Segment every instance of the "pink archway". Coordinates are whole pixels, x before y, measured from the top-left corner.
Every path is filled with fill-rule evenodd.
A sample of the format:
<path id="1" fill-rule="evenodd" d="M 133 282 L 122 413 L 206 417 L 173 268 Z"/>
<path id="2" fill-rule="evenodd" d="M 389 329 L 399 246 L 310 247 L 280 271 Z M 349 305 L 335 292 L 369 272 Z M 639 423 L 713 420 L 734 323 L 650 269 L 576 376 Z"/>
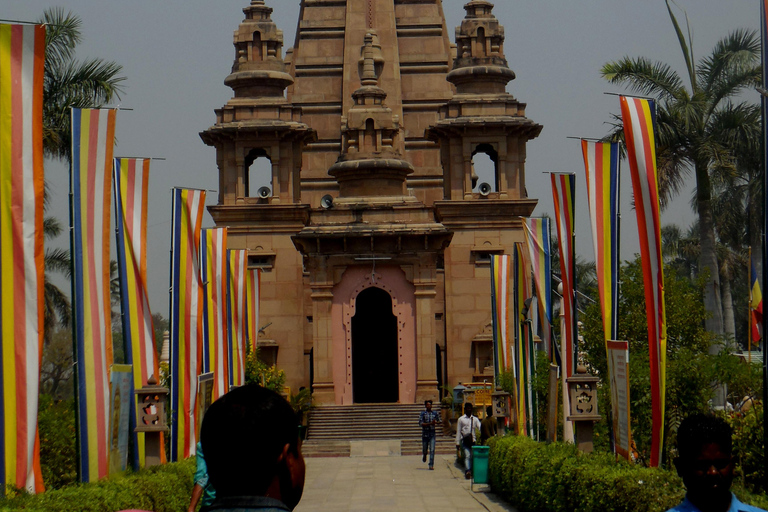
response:
<path id="1" fill-rule="evenodd" d="M 403 271 L 398 266 L 377 266 L 373 275 L 371 267 L 350 267 L 345 270 L 340 283 L 334 287 L 331 316 L 333 339 L 332 343 L 333 357 L 333 379 L 336 405 L 353 404 L 352 345 L 351 318 L 355 315 L 356 299 L 360 292 L 371 287 L 377 287 L 387 292 L 392 297 L 392 312 L 397 319 L 399 403 L 415 403 L 417 376 L 416 372 L 415 301 L 415 290 L 412 284 L 408 282 Z"/>

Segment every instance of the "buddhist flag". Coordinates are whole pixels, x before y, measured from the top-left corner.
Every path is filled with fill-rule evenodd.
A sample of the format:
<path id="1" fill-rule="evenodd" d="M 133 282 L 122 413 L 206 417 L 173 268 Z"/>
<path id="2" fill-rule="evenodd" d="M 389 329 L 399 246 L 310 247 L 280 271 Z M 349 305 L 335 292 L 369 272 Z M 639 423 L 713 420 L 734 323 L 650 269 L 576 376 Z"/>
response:
<path id="1" fill-rule="evenodd" d="M 73 277 L 73 313 L 76 350 L 78 419 L 79 423 L 80 474 L 82 482 L 90 482 L 108 476 L 110 389 L 109 369 L 112 363 L 112 340 L 110 278 L 110 202 L 116 109 L 72 109 L 72 171 L 71 175 L 73 232 L 72 239 Z"/>
<path id="2" fill-rule="evenodd" d="M 216 400 L 229 390 L 229 364 L 227 310 L 227 228 L 215 228 L 213 229 L 204 229 L 202 233 L 203 243 L 201 268 L 204 292 L 203 321 L 204 335 L 202 373 L 214 373 L 213 382 L 212 401 Z"/>
<path id="3" fill-rule="evenodd" d="M 664 428 L 666 344 L 666 325 L 662 260 L 660 214 L 654 132 L 655 116 L 655 105 L 652 100 L 620 96 L 623 126 L 634 193 L 635 208 L 637 217 L 644 280 L 649 344 L 653 424 L 652 431 L 651 466 L 657 467 L 660 463 Z"/>
<path id="4" fill-rule="evenodd" d="M 154 330 L 147 290 L 147 222 L 148 188 L 150 159 L 114 158 L 114 189 L 115 199 L 118 275 L 120 286 L 120 299 L 123 318 L 123 336 L 126 349 L 125 360 L 132 368 L 134 390 L 146 386 L 152 375 L 159 382 L 160 376 L 154 340 Z M 143 467 L 145 450 L 144 436 L 134 433 L 137 403 L 134 397 L 131 403 L 129 432 L 134 446 L 132 463 L 134 468 Z"/>
<path id="5" fill-rule="evenodd" d="M 550 238 L 550 222 L 548 218 L 528 218 L 523 220 L 524 231 L 528 248 L 532 271 L 539 307 L 543 313 L 542 340 L 548 352 L 551 348 L 552 304 L 551 299 L 551 261 Z"/>
<path id="6" fill-rule="evenodd" d="M 513 258 L 513 272 L 514 306 L 515 346 L 512 359 L 516 365 L 515 372 L 517 391 L 518 418 L 517 425 L 519 435 L 527 435 L 532 438 L 535 436 L 534 430 L 535 406 L 533 388 L 533 376 L 535 361 L 533 339 L 530 326 L 526 316 L 529 312 L 530 302 L 527 306 L 525 301 L 531 297 L 531 291 L 530 274 L 526 267 L 524 256 L 524 248 L 522 243 L 515 243 Z"/>
<path id="7" fill-rule="evenodd" d="M 754 261 L 751 261 L 751 273 L 750 306 L 751 316 L 750 314 L 751 337 L 752 344 L 758 345 L 762 338 L 763 322 L 763 304 L 761 290 L 755 266 Z"/>
<path id="8" fill-rule="evenodd" d="M 173 190 L 172 213 L 171 299 L 170 310 L 171 350 L 171 461 L 178 461 L 196 454 L 197 428 L 196 400 L 198 379 L 201 370 L 203 293 L 199 267 L 201 227 L 205 204 L 205 191 L 177 188 Z"/>
<path id="9" fill-rule="evenodd" d="M 619 171 L 619 143 L 604 143 L 582 140 L 581 144 L 586 176 L 588 203 L 590 215 L 595 257 L 596 272 L 601 305 L 605 340 L 613 340 L 617 339 L 616 324 L 618 316 L 618 269 L 619 265 L 618 246 L 618 193 Z"/>
<path id="10" fill-rule="evenodd" d="M 570 377 L 575 371 L 576 341 L 576 330 L 575 281 L 574 220 L 575 175 L 552 173 L 551 177 L 557 232 L 558 236 L 563 296 L 562 327 L 563 337 L 561 346 L 563 371 L 564 377 Z"/>
<path id="11" fill-rule="evenodd" d="M 260 278 L 261 274 L 259 269 L 248 269 L 247 280 L 247 329 L 248 338 L 247 340 L 250 352 L 254 352 L 257 346 L 259 327 L 259 312 L 260 290 Z"/>
<path id="12" fill-rule="evenodd" d="M 513 287 L 511 285 L 512 260 L 510 255 L 497 255 L 491 254 L 491 291 L 493 334 L 494 364 L 494 371 L 497 381 L 500 373 L 514 369 L 514 363 L 512 359 L 512 349 L 514 345 L 514 324 L 510 323 L 509 312 L 514 305 Z"/>
<path id="13" fill-rule="evenodd" d="M 0 25 L 0 291 L 0 435 L 0 496 L 5 493 L 6 485 L 13 485 L 33 493 L 44 491 L 40 468 L 37 423 L 39 380 L 43 339 L 43 310 L 44 261 L 43 244 L 43 139 L 42 130 L 45 30 L 43 26 Z"/>
<path id="14" fill-rule="evenodd" d="M 246 320 L 246 294 L 247 250 L 229 250 L 228 264 L 229 302 L 229 343 L 230 365 L 230 386 L 241 386 L 245 384 L 245 363 L 246 349 L 245 341 L 247 324 Z"/>

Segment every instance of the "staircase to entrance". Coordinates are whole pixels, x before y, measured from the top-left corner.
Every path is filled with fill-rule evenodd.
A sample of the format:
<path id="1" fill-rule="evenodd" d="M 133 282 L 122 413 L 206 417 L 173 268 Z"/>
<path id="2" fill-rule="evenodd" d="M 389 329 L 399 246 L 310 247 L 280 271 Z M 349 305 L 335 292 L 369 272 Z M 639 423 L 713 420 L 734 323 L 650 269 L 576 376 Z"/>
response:
<path id="1" fill-rule="evenodd" d="M 422 453 L 421 428 L 418 421 L 420 412 L 425 408 L 420 404 L 358 404 L 346 406 L 319 406 L 310 413 L 307 437 L 302 446 L 302 451 L 305 457 L 347 457 L 351 455 L 354 446 L 367 442 L 378 442 L 395 450 L 399 448 L 400 455 L 418 455 Z M 451 454 L 455 452 L 455 439 L 449 432 L 444 432 L 443 425 L 438 425 L 436 431 L 436 454 Z"/>

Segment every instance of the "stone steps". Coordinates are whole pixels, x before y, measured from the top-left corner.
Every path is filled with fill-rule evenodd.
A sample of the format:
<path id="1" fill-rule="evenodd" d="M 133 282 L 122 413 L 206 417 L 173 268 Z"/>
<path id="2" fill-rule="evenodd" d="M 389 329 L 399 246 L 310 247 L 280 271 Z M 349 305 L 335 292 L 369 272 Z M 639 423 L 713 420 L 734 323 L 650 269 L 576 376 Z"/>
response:
<path id="1" fill-rule="evenodd" d="M 354 450 L 350 448 L 355 442 L 355 450 L 359 449 L 359 442 L 390 441 L 399 441 L 400 455 L 420 455 L 422 450 L 421 435 L 421 428 L 418 423 L 419 414 L 423 409 L 422 404 L 358 404 L 347 406 L 319 406 L 310 413 L 307 437 L 302 449 L 306 457 L 322 457 L 349 456 Z M 444 435 L 442 425 L 437 425 L 436 454 L 452 454 L 455 450 L 454 437 Z"/>

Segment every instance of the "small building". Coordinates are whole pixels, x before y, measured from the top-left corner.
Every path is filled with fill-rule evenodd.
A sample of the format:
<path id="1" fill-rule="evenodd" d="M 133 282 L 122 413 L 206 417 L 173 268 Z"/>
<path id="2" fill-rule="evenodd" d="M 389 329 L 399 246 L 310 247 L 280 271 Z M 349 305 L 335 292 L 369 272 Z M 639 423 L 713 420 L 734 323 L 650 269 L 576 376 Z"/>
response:
<path id="1" fill-rule="evenodd" d="M 216 112 L 216 123 L 200 134 L 204 142 L 216 149 L 219 178 L 218 203 L 208 208 L 217 226 L 228 226 L 229 248 L 247 249 L 249 266 L 261 268 L 261 325 L 269 324 L 258 340 L 261 357 L 285 370 L 290 388 L 311 387 L 318 404 L 412 403 L 439 396 L 460 382 L 493 380 L 489 255 L 511 253 L 514 243 L 524 241 L 521 218 L 531 215 L 538 201 L 527 197 L 525 185 L 526 143 L 543 129 L 525 116 L 525 106 L 505 89 L 515 76 L 505 60 L 504 31 L 487 0 L 472 0 L 464 6 L 466 15 L 451 42 L 441 0 L 302 0 L 295 45 L 283 54 L 283 33 L 270 18 L 272 10 L 261 0 L 252 0 L 234 36 L 235 61 L 226 82 L 235 96 Z M 489 162 L 489 177 L 481 179 L 474 167 L 481 158 Z"/>

